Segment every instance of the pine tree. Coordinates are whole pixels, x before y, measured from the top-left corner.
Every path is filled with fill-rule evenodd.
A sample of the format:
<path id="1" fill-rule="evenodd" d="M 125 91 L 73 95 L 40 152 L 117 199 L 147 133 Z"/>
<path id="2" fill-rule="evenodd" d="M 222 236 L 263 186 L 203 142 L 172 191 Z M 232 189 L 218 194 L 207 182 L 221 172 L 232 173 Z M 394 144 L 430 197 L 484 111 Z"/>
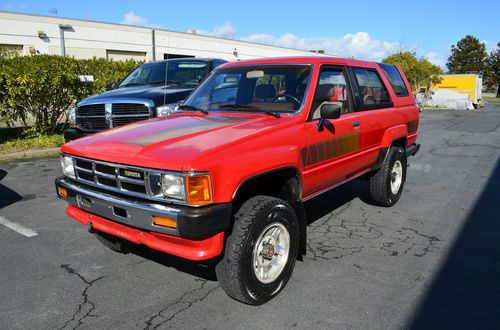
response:
<path id="1" fill-rule="evenodd" d="M 451 54 L 447 62 L 447 66 L 450 73 L 484 73 L 486 68 L 485 63 L 487 54 L 485 45 L 472 35 L 466 35 L 465 37 L 458 41 L 456 45 L 451 45 Z"/>

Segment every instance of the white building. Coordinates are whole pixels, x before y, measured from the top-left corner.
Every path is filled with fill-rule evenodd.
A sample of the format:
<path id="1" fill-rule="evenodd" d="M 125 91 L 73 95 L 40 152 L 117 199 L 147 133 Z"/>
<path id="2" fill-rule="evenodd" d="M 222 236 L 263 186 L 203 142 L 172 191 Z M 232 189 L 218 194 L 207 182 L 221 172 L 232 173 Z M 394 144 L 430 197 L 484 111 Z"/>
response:
<path id="1" fill-rule="evenodd" d="M 65 18 L 54 16 L 45 16 L 4 12 L 0 12 L 0 46 L 16 50 L 23 55 L 36 54 L 53 54 L 74 56 L 76 58 L 87 58 L 98 57 L 117 60 L 132 58 L 138 60 L 158 60 L 166 58 L 187 57 L 210 57 L 221 58 L 232 61 L 242 59 L 277 56 L 298 56 L 311 55 L 310 52 L 286 48 L 201 35 L 194 33 L 184 33 L 152 28 Z"/>

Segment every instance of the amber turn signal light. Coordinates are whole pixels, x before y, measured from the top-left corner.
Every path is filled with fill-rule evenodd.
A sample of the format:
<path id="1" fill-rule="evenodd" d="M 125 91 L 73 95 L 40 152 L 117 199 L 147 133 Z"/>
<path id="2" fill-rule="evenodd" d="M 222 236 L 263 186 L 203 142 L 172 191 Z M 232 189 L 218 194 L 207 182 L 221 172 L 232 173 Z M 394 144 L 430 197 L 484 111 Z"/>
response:
<path id="1" fill-rule="evenodd" d="M 68 192 L 66 188 L 62 187 L 59 186 L 58 188 L 58 192 L 60 196 L 65 197 L 69 196 L 68 195 Z"/>
<path id="2" fill-rule="evenodd" d="M 174 228 L 176 228 L 176 220 L 164 217 L 154 216 L 153 215 L 152 220 L 153 224 L 160 226 Z"/>
<path id="3" fill-rule="evenodd" d="M 213 203 L 212 188 L 211 180 L 210 175 L 197 175 L 193 176 L 186 176 L 186 191 L 188 203 L 195 206 L 204 205 L 208 204 Z"/>

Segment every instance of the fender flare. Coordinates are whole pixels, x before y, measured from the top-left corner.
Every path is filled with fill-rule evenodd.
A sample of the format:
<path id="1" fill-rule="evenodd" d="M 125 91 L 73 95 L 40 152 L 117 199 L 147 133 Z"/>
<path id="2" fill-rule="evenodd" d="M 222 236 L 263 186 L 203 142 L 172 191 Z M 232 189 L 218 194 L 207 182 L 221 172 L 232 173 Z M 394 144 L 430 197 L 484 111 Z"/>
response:
<path id="1" fill-rule="evenodd" d="M 394 126 L 389 128 L 385 131 L 383 136 L 382 139 L 380 147 L 383 148 L 389 148 L 395 140 L 399 140 L 397 139 L 403 138 L 407 141 L 408 134 L 408 130 L 407 125 L 397 125 L 399 126 Z"/>

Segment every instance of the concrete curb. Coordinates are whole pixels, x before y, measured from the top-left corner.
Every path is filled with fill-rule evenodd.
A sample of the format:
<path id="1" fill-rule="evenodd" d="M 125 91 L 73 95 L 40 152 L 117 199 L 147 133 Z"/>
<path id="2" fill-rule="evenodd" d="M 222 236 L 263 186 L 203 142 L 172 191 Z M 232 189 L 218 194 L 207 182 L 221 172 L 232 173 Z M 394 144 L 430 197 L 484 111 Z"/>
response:
<path id="1" fill-rule="evenodd" d="M 17 160 L 33 159 L 42 158 L 56 157 L 59 153 L 60 147 L 54 148 L 49 148 L 29 150 L 18 152 L 2 155 L 0 155 L 0 163 L 5 163 Z"/>

